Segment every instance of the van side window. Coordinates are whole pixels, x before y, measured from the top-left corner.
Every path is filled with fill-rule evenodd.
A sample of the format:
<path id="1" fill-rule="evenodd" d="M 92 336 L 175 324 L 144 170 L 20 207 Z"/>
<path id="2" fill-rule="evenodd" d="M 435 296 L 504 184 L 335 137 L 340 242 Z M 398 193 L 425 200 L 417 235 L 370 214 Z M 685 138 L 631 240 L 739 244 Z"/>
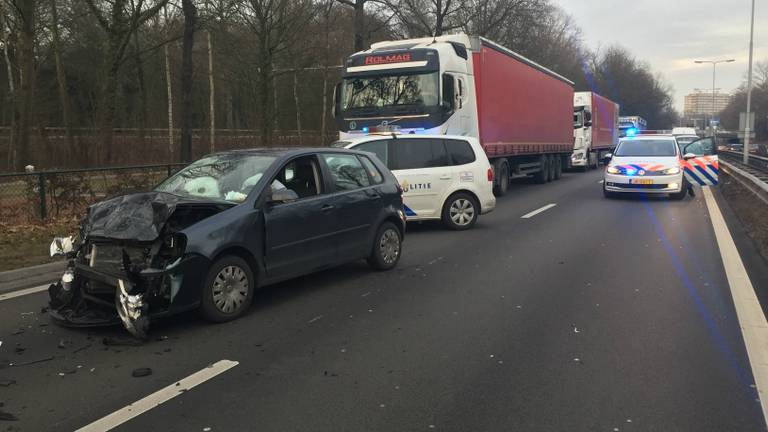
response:
<path id="1" fill-rule="evenodd" d="M 372 141 L 364 143 L 354 147 L 355 150 L 363 151 L 375 154 L 388 168 L 393 169 L 390 165 L 389 158 L 389 153 L 388 144 L 389 140 L 380 140 L 376 141 Z"/>
<path id="2" fill-rule="evenodd" d="M 336 191 L 348 191 L 370 186 L 370 180 L 366 170 L 356 156 L 352 154 L 322 154 L 321 156 L 328 166 Z"/>
<path id="3" fill-rule="evenodd" d="M 442 140 L 436 139 L 424 139 L 398 138 L 392 142 L 396 149 L 397 160 L 393 168 L 399 170 L 438 167 L 449 165 L 448 155 Z"/>
<path id="4" fill-rule="evenodd" d="M 452 164 L 453 166 L 469 164 L 473 162 L 477 159 L 471 146 L 468 142 L 461 140 L 453 140 L 449 139 L 444 141 Z"/>
<path id="5" fill-rule="evenodd" d="M 360 156 L 359 158 L 362 162 L 369 175 L 369 176 L 374 184 L 380 184 L 384 182 L 383 176 L 379 170 L 373 162 L 369 158 L 364 156 Z"/>

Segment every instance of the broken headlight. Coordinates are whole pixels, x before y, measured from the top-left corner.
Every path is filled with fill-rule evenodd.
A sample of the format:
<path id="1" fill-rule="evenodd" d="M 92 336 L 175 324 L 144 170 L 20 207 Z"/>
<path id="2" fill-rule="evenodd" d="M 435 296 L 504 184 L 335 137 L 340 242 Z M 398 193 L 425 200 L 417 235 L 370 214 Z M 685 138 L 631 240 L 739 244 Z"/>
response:
<path id="1" fill-rule="evenodd" d="M 73 252 L 75 248 L 74 244 L 75 240 L 73 236 L 66 237 L 55 237 L 52 242 L 50 246 L 50 257 L 59 256 L 65 256 Z"/>

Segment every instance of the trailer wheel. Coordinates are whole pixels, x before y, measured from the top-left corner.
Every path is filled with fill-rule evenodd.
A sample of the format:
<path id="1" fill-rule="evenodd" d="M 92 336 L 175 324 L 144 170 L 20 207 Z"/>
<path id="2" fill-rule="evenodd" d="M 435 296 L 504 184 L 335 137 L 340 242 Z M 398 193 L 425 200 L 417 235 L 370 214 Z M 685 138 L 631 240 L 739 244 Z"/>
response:
<path id="1" fill-rule="evenodd" d="M 557 155 L 554 160 L 555 160 L 555 175 L 554 173 L 555 180 L 559 180 L 562 176 L 562 164 L 563 160 L 561 156 Z"/>
<path id="2" fill-rule="evenodd" d="M 505 159 L 500 162 L 494 163 L 494 171 L 496 174 L 496 181 L 494 184 L 493 193 L 498 197 L 504 196 L 507 192 L 509 187 L 509 166 Z"/>
<path id="3" fill-rule="evenodd" d="M 540 170 L 534 174 L 534 181 L 538 184 L 545 184 L 548 180 L 547 167 L 548 163 L 548 159 L 546 155 L 542 155 L 540 159 Z"/>
<path id="4" fill-rule="evenodd" d="M 550 182 L 554 180 L 554 162 L 553 158 L 549 155 L 545 155 L 546 163 L 546 182 Z"/>

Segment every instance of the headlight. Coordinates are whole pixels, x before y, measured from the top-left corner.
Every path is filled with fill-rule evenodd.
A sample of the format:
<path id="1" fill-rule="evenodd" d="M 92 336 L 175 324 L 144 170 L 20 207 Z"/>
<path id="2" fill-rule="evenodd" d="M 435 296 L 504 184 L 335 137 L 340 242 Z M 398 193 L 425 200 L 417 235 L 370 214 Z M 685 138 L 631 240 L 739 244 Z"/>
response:
<path id="1" fill-rule="evenodd" d="M 611 174 L 620 174 L 621 172 L 619 169 L 613 166 L 609 166 L 607 169 L 607 172 Z"/>
<path id="2" fill-rule="evenodd" d="M 674 167 L 664 170 L 664 174 L 670 175 L 679 174 L 680 172 L 680 168 L 678 167 Z"/>

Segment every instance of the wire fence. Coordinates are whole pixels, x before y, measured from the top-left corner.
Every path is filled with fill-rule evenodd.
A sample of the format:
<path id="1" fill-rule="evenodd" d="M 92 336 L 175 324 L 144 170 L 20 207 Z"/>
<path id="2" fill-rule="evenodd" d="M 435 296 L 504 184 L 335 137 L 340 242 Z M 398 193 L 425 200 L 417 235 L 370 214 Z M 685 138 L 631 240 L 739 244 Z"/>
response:
<path id="1" fill-rule="evenodd" d="M 73 217 L 82 217 L 86 208 L 90 205 L 106 198 L 127 193 L 149 190 L 183 166 L 183 164 L 165 164 L 79 170 L 42 171 L 26 173 L 0 174 L 0 222 L 10 225 L 44 221 L 52 218 Z"/>

